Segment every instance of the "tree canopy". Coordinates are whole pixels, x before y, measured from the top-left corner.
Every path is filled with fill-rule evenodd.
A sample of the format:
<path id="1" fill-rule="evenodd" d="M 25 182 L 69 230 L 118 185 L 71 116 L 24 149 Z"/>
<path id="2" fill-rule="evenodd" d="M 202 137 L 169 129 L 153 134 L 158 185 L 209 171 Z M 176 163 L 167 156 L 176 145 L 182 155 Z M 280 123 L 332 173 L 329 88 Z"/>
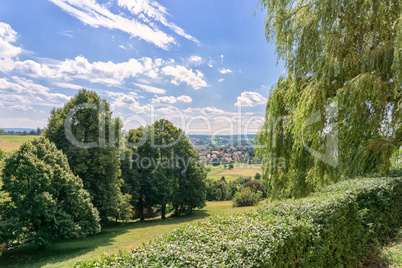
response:
<path id="1" fill-rule="evenodd" d="M 172 205 L 178 215 L 182 211 L 191 211 L 193 208 L 205 206 L 205 184 L 206 174 L 198 161 L 199 156 L 185 136 L 183 131 L 175 127 L 172 123 L 165 119 L 161 119 L 148 126 L 130 130 L 126 138 L 128 142 L 127 156 L 122 165 L 122 172 L 125 183 L 124 190 L 133 196 L 133 200 L 139 211 L 141 220 L 144 220 L 143 209 L 147 206 L 160 205 L 161 208 L 162 218 L 165 218 L 167 204 Z"/>
<path id="2" fill-rule="evenodd" d="M 341 0 L 260 0 L 261 8 L 267 12 L 266 25 L 266 36 L 269 41 L 275 42 L 278 58 L 284 61 L 287 69 L 287 74 L 279 79 L 270 96 L 267 104 L 265 122 L 257 137 L 257 154 L 265 159 L 264 178 L 268 183 L 271 196 L 302 196 L 322 185 L 352 176 L 373 173 L 388 174 L 391 166 L 390 158 L 394 151 L 400 148 L 402 140 L 402 65 L 402 2 L 398 0 L 384 0 L 380 1 L 364 0 L 351 1 Z M 280 159 L 284 159 L 286 165 L 279 167 L 275 164 Z"/>
<path id="3" fill-rule="evenodd" d="M 100 232 L 99 217 L 98 212 L 91 203 L 89 194 L 83 187 L 82 180 L 71 172 L 66 156 L 44 137 L 24 143 L 21 148 L 6 159 L 3 171 L 3 188 L 9 196 L 6 201 L 1 204 L 2 221 L 0 223 L 0 233 L 2 242 L 11 242 L 18 241 L 26 243 L 33 243 L 43 247 L 47 245 L 52 241 L 59 239 L 66 239 L 82 237 Z"/>
<path id="4" fill-rule="evenodd" d="M 66 104 L 61 108 L 52 110 L 48 125 L 44 132 L 44 136 L 56 144 L 57 148 L 61 149 L 67 156 L 72 171 L 82 179 L 84 186 L 90 193 L 92 202 L 99 212 L 103 222 L 108 222 L 110 217 L 114 218 L 118 215 L 127 215 L 127 213 L 120 214 L 121 206 L 120 202 L 128 199 L 123 197 L 120 188 L 123 182 L 120 178 L 120 170 L 119 147 L 122 137 L 120 129 L 122 125 L 120 120 L 113 118 L 110 110 L 110 106 L 106 101 L 101 99 L 95 92 L 89 91 L 82 89 Z"/>

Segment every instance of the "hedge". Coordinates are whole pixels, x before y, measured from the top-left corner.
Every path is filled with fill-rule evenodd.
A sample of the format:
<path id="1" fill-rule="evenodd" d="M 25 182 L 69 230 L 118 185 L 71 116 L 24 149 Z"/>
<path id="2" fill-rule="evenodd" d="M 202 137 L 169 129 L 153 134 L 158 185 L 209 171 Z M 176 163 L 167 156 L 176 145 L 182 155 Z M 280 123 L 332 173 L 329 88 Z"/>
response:
<path id="1" fill-rule="evenodd" d="M 256 211 L 230 216 L 217 216 L 181 227 L 173 232 L 130 252 L 120 251 L 114 255 L 104 255 L 98 259 L 77 263 L 76 267 L 108 267 L 112 266 L 139 267 L 305 267 L 361 267 L 367 258 L 376 253 L 382 243 L 397 234 L 402 222 L 402 178 L 366 178 L 345 181 L 326 188 L 304 199 L 276 202 L 259 207 Z"/>

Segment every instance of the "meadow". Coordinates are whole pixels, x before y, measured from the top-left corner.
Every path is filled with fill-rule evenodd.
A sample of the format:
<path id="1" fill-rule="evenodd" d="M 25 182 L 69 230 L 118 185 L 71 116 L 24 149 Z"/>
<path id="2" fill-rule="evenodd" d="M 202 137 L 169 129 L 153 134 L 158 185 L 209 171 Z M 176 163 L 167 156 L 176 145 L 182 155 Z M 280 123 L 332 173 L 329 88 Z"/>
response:
<path id="1" fill-rule="evenodd" d="M 234 180 L 240 177 L 249 177 L 254 178 L 257 172 L 258 173 L 262 174 L 261 165 L 241 164 L 237 164 L 236 162 L 233 169 L 226 168 L 222 165 L 214 167 L 212 166 L 207 166 L 211 168 L 211 170 L 208 174 L 208 178 L 219 180 L 223 175 L 228 183 L 228 181 Z"/>
<path id="2" fill-rule="evenodd" d="M 115 253 L 119 250 L 131 250 L 174 230 L 183 225 L 202 220 L 206 220 L 210 216 L 238 214 L 245 211 L 255 209 L 255 207 L 239 207 L 233 208 L 231 201 L 222 201 L 218 202 L 207 202 L 207 206 L 202 209 L 196 209 L 193 214 L 176 218 L 172 217 L 165 220 L 160 220 L 159 218 L 149 219 L 143 222 L 136 220 L 125 223 L 119 223 L 115 226 L 104 228 L 100 234 L 76 240 L 55 242 L 47 249 L 42 251 L 38 251 L 37 246 L 23 246 L 17 249 L 4 252 L 0 258 L 0 267 L 72 267 L 77 261 L 84 260 L 88 260 L 99 257 L 105 252 L 110 253 Z M 261 201 L 260 204 L 266 203 Z"/>
<path id="3" fill-rule="evenodd" d="M 11 135 L 0 135 L 0 149 L 7 151 L 12 151 L 17 149 L 26 141 L 31 140 L 38 137 L 39 136 L 29 136 Z"/>

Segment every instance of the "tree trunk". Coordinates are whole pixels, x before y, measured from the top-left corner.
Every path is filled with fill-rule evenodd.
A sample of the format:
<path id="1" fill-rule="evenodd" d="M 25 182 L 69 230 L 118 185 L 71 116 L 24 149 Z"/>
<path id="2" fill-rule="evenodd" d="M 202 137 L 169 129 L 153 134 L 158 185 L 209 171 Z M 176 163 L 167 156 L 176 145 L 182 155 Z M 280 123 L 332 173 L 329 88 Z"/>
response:
<path id="1" fill-rule="evenodd" d="M 144 221 L 144 217 L 143 210 L 144 209 L 142 196 L 141 195 L 138 205 L 138 207 L 140 215 L 140 221 Z"/>
<path id="2" fill-rule="evenodd" d="M 162 204 L 161 210 L 162 216 L 161 214 L 161 219 L 165 219 L 166 217 L 166 204 L 164 201 Z"/>

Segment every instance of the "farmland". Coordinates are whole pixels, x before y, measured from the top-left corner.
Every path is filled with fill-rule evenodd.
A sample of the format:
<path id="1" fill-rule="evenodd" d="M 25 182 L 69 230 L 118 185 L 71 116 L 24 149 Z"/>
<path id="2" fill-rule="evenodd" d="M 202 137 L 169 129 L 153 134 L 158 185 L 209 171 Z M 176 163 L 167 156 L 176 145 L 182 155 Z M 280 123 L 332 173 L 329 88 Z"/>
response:
<path id="1" fill-rule="evenodd" d="M 261 167 L 261 165 L 238 164 L 234 164 L 234 168 L 232 169 L 226 168 L 225 169 L 223 165 L 216 167 L 211 167 L 211 171 L 208 174 L 208 178 L 219 180 L 223 175 L 227 181 L 230 181 L 236 179 L 240 177 L 250 177 L 254 178 L 255 174 L 258 173 L 262 174 Z"/>
<path id="2" fill-rule="evenodd" d="M 7 151 L 12 151 L 17 149 L 26 141 L 31 140 L 38 137 L 39 136 L 28 136 L 10 135 L 0 135 L 0 149 Z"/>

